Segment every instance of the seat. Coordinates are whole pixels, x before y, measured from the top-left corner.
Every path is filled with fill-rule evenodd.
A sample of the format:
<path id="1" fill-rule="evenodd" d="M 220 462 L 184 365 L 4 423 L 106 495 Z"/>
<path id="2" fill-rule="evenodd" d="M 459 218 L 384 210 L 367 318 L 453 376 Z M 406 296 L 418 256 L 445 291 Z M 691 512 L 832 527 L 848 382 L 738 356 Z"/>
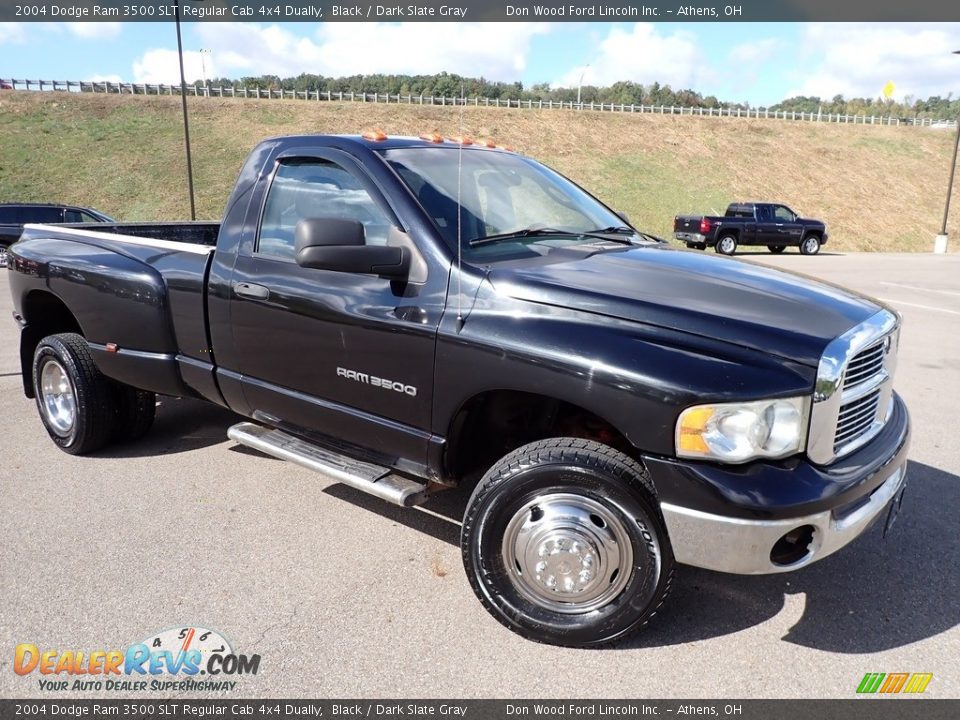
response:
<path id="1" fill-rule="evenodd" d="M 503 183 L 496 173 L 484 173 L 479 177 L 478 182 L 483 194 L 485 203 L 484 221 L 485 225 L 485 234 L 490 235 L 509 231 L 516 227 L 516 217 L 512 197 L 508 188 Z"/>

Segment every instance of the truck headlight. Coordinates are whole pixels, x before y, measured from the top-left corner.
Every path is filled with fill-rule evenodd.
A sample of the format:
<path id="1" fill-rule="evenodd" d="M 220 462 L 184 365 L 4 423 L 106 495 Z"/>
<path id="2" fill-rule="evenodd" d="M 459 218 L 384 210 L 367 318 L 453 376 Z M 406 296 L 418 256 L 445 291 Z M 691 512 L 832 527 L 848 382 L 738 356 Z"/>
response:
<path id="1" fill-rule="evenodd" d="M 740 463 L 759 458 L 781 458 L 804 450 L 809 412 L 809 397 L 792 398 L 747 402 L 700 405 L 687 408 L 680 414 L 676 427 L 676 447 L 678 457 L 716 460 L 729 463 Z"/>

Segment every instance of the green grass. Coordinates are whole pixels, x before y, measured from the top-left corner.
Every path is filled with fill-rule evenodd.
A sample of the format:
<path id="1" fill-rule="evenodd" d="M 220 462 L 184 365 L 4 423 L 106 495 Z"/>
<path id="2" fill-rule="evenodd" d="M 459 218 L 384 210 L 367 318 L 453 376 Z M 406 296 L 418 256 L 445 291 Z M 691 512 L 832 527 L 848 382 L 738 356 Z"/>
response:
<path id="1" fill-rule="evenodd" d="M 781 200 L 803 214 L 826 219 L 831 232 L 831 250 L 930 251 L 942 214 L 952 139 L 950 132 L 908 127 L 844 126 L 815 123 L 564 111 L 467 108 L 462 115 L 466 134 L 493 138 L 556 168 L 654 234 L 669 236 L 675 214 L 721 212 L 731 200 Z M 14 92 L 0 94 L 0 201 L 57 201 L 87 205 L 124 220 L 177 220 L 188 216 L 180 103 L 177 97 L 144 97 Z M 218 219 L 244 157 L 258 140 L 270 135 L 300 133 L 354 133 L 377 126 L 392 134 L 416 134 L 427 131 L 460 134 L 461 112 L 455 108 L 295 101 L 191 98 L 190 109 L 198 218 Z M 954 197 L 957 211 L 948 231 L 960 234 L 960 198 Z"/>

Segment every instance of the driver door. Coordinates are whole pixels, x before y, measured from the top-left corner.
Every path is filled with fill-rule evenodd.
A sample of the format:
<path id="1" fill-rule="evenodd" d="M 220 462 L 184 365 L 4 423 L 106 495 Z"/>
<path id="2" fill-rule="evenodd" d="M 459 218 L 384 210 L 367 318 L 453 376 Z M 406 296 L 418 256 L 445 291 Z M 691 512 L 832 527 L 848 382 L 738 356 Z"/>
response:
<path id="1" fill-rule="evenodd" d="M 389 458 L 402 457 L 421 462 L 425 457 L 432 402 L 434 349 L 444 296 L 371 275 L 302 268 L 294 261 L 294 228 L 304 218 L 344 218 L 358 220 L 364 225 L 366 244 L 385 244 L 391 227 L 401 225 L 379 190 L 348 157 L 328 156 L 291 157 L 279 159 L 263 203 L 256 242 L 239 252 L 232 277 L 231 322 L 244 395 L 255 417 L 271 425 L 288 426 L 302 434 L 323 434 Z"/>
<path id="2" fill-rule="evenodd" d="M 799 245 L 803 228 L 794 212 L 789 208 L 783 205 L 778 205 L 774 207 L 774 215 L 775 221 L 780 237 L 780 244 L 787 245 Z"/>

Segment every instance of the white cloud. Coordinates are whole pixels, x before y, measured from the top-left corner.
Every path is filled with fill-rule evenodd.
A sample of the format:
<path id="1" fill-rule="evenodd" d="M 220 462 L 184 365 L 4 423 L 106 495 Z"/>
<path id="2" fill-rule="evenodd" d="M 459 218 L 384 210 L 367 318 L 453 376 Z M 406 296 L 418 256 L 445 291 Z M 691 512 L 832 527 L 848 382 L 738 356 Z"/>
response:
<path id="1" fill-rule="evenodd" d="M 78 37 L 86 39 L 107 39 L 117 37 L 120 33 L 122 28 L 122 24 L 118 22 L 68 22 L 66 25 L 68 30 L 73 34 Z"/>
<path id="2" fill-rule="evenodd" d="M 728 57 L 729 61 L 737 65 L 746 65 L 750 66 L 765 62 L 770 59 L 779 48 L 781 42 L 774 38 L 768 38 L 762 40 L 740 44 L 733 47 L 730 51 Z"/>
<path id="3" fill-rule="evenodd" d="M 382 73 L 409 74 L 430 74 L 443 71 L 498 80 L 515 81 L 525 69 L 532 37 L 548 30 L 549 25 L 529 23 L 323 23 L 312 36 L 304 37 L 276 25 L 264 26 L 248 23 L 199 23 L 195 31 L 205 49 L 211 51 L 204 56 L 208 77 L 274 74 L 286 77 L 308 72 L 327 76 Z M 179 77 L 176 54 L 173 50 L 150 49 L 133 64 L 136 82 L 171 82 Z M 185 51 L 185 72 L 188 81 L 201 78 L 200 56 L 196 50 Z"/>
<path id="4" fill-rule="evenodd" d="M 133 67 L 134 82 L 138 83 L 159 84 L 171 84 L 178 85 L 180 81 L 178 54 L 175 50 L 163 49 L 150 49 L 139 60 L 135 61 Z M 217 77 L 220 73 L 211 53 L 202 55 L 199 51 L 190 50 L 183 53 L 185 81 L 189 83 L 204 79 L 204 70 L 206 78 Z"/>
<path id="5" fill-rule="evenodd" d="M 960 23 L 909 23 L 905 24 L 869 23 L 852 24 L 826 23 L 809 25 L 804 29 L 798 65 L 810 71 L 798 71 L 795 86 L 786 96 L 809 95 L 831 98 L 839 93 L 847 97 L 879 97 L 885 84 L 891 81 L 896 85 L 895 98 L 901 100 L 907 95 L 924 98 L 934 95 L 944 95 L 960 87 L 960 57 L 951 52 L 960 49 Z"/>
<path id="6" fill-rule="evenodd" d="M 782 50 L 782 42 L 775 38 L 768 38 L 749 42 L 733 46 L 727 56 L 727 70 L 725 76 L 733 93 L 742 94 L 749 91 L 757 84 L 763 64 L 772 59 L 778 51 Z"/>
<path id="7" fill-rule="evenodd" d="M 597 52 L 586 65 L 573 68 L 552 84 L 563 87 L 576 87 L 583 75 L 583 84 L 602 86 L 625 80 L 646 84 L 657 82 L 671 85 L 674 89 L 690 87 L 696 89 L 706 84 L 714 75 L 695 35 L 686 30 L 679 29 L 662 33 L 651 23 L 637 23 L 628 29 L 614 27 L 600 43 Z"/>
<path id="8" fill-rule="evenodd" d="M 24 23 L 14 22 L 0 22 L 0 45 L 7 43 L 23 43 L 25 40 L 25 32 Z"/>

